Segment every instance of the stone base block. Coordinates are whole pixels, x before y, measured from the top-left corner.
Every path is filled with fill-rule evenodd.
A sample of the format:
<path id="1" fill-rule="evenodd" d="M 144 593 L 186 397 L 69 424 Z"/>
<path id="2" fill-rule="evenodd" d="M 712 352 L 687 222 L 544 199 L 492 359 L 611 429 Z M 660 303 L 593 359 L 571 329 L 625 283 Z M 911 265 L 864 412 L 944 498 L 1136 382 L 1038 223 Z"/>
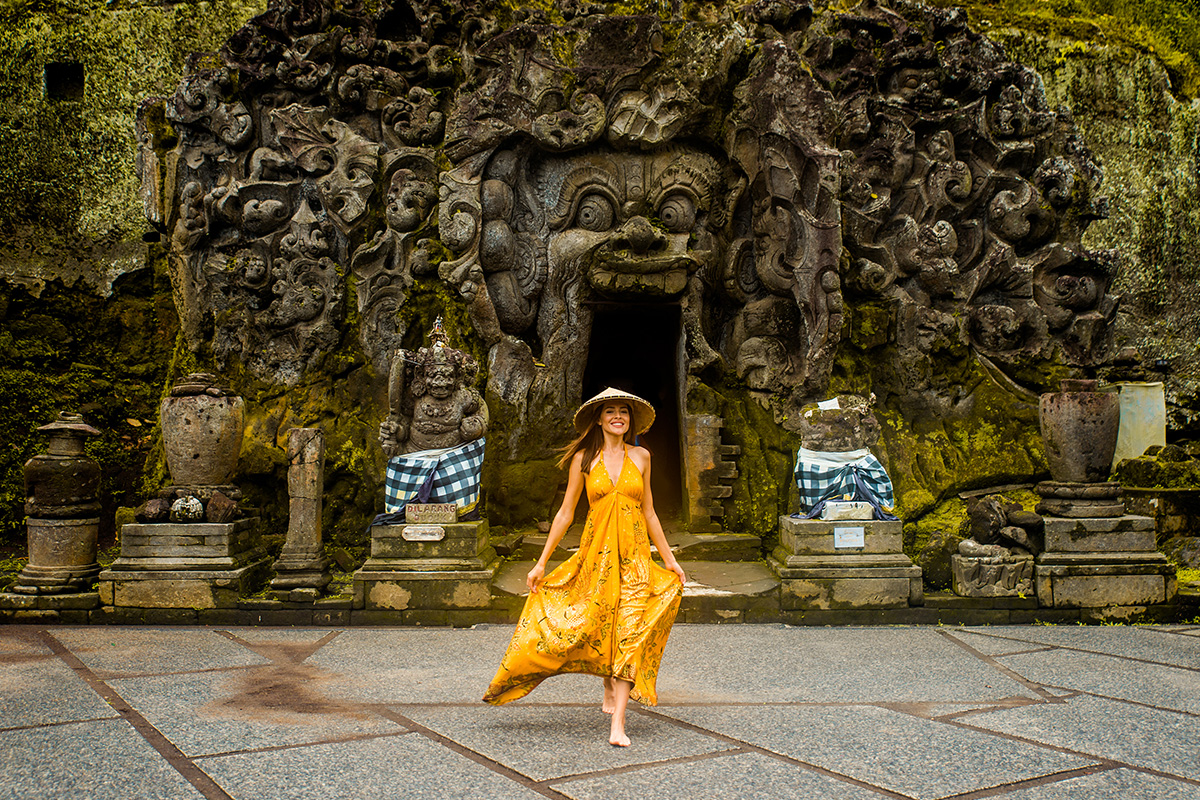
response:
<path id="1" fill-rule="evenodd" d="M 40 610 L 88 610 L 99 608 L 101 604 L 99 592 L 82 592 L 48 595 L 37 595 L 10 593 L 0 593 L 0 610 L 7 611 Z"/>
<path id="2" fill-rule="evenodd" d="M 1098 608 L 1112 606 L 1142 606 L 1168 603 L 1174 599 L 1177 589 L 1174 567 L 1160 553 L 1128 552 L 1124 553 L 1044 553 L 1038 557 L 1035 575 L 1038 599 L 1042 606 L 1058 608 Z"/>
<path id="3" fill-rule="evenodd" d="M 490 547 L 488 525 L 486 521 L 438 524 L 375 525 L 371 529 L 371 554 L 364 568 L 377 569 L 371 564 L 404 562 L 408 565 L 399 567 L 421 571 L 444 569 L 480 569 L 495 559 L 495 551 Z"/>
<path id="4" fill-rule="evenodd" d="M 187 608 L 191 609 L 236 608 L 241 595 L 252 594 L 263 583 L 269 571 L 270 561 L 264 557 L 231 570 L 202 569 L 198 570 L 177 569 L 169 570 L 134 570 L 111 568 L 100 573 L 100 599 L 107 606 L 137 608 Z"/>
<path id="5" fill-rule="evenodd" d="M 953 576 L 953 589 L 956 595 L 964 597 L 1025 597 L 1034 595 L 1034 579 L 1035 565 L 1033 557 L 977 558 L 955 554 L 950 557 Z"/>
<path id="6" fill-rule="evenodd" d="M 312 556 L 298 557 L 284 552 L 275 563 L 276 576 L 271 580 L 271 588 L 277 590 L 289 590 L 312 589 L 318 594 L 330 583 L 329 560 L 323 556 Z"/>
<path id="7" fill-rule="evenodd" d="M 891 609 L 922 605 L 924 601 L 921 569 L 905 556 L 898 554 L 867 555 L 791 556 L 780 559 L 780 547 L 769 563 L 780 578 L 780 606 L 783 611 L 810 609 Z"/>
<path id="8" fill-rule="evenodd" d="M 79 566 L 46 566 L 28 565 L 22 569 L 10 590 L 14 593 L 28 595 L 74 595 L 91 589 L 101 569 L 98 563 L 94 562 L 89 565 Z"/>
<path id="9" fill-rule="evenodd" d="M 354 574 L 354 608 L 369 610 L 443 610 L 488 608 L 492 602 L 491 583 L 501 562 L 494 558 L 491 562 L 476 570 L 451 570 L 421 571 L 398 569 L 383 569 L 384 564 L 372 559 Z"/>
<path id="10" fill-rule="evenodd" d="M 1045 517 L 1045 552 L 1050 553 L 1133 552 L 1154 552 L 1156 548 L 1154 519 L 1144 516 L 1125 515 L 1117 517 L 1101 518 L 1067 518 Z"/>
<path id="11" fill-rule="evenodd" d="M 259 545 L 257 531 L 258 518 L 247 518 L 228 523 L 163 523 L 127 524 L 122 527 L 120 535 L 121 554 L 111 567 L 112 571 L 235 570 L 264 557 L 265 553 Z"/>
<path id="12" fill-rule="evenodd" d="M 902 523 L 898 521 L 862 520 L 831 521 L 821 520 L 807 520 L 783 515 L 780 519 L 780 547 L 785 553 L 785 557 L 839 554 L 902 554 Z M 863 532 L 863 547 L 839 547 L 837 529 L 861 528 Z"/>

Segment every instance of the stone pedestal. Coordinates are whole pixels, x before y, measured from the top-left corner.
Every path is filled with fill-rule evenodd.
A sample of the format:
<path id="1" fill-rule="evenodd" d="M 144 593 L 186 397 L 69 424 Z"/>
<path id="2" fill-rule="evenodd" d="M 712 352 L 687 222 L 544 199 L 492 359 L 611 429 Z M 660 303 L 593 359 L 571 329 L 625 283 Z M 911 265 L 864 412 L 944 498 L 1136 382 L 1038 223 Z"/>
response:
<path id="1" fill-rule="evenodd" d="M 495 549 L 490 545 L 487 521 L 432 524 L 376 525 L 371 530 L 371 556 L 354 575 L 354 607 L 372 610 L 430 610 L 480 609 L 489 607 L 491 600 L 490 586 L 500 563 Z"/>
<path id="2" fill-rule="evenodd" d="M 1154 522 L 1150 517 L 1128 515 L 1117 517 L 1093 518 L 1067 518 L 1045 517 L 1045 551 L 1037 559 L 1036 575 L 1037 593 L 1040 605 L 1059 608 L 1100 608 L 1116 606 L 1144 606 L 1170 602 L 1176 594 L 1175 568 L 1156 550 Z"/>
<path id="3" fill-rule="evenodd" d="M 1034 593 L 1035 562 L 1033 556 L 1020 556 L 1012 555 L 992 557 L 972 557 L 955 554 L 951 556 L 954 593 L 963 597 L 1018 597 L 1029 596 Z"/>
<path id="4" fill-rule="evenodd" d="M 166 523 L 125 525 L 121 531 L 121 556 L 99 575 L 101 600 L 106 605 L 141 608 L 234 608 L 240 595 L 252 593 L 266 576 L 270 563 L 257 537 L 257 518 L 249 518 L 230 523 Z"/>
<path id="5" fill-rule="evenodd" d="M 43 519 L 28 517 L 27 524 L 29 551 L 28 563 L 21 571 L 11 591 L 20 594 L 57 594 L 76 593 L 91 589 L 101 568 L 96 560 L 99 519 Z"/>
<path id="6" fill-rule="evenodd" d="M 837 521 L 805 520 L 786 516 L 780 518 L 780 543 L 770 558 L 770 564 L 781 580 L 781 607 L 784 611 L 807 609 L 885 609 L 924 605 L 921 569 L 902 553 L 902 523 L 898 521 Z M 861 531 L 861 546 L 857 541 Z"/>

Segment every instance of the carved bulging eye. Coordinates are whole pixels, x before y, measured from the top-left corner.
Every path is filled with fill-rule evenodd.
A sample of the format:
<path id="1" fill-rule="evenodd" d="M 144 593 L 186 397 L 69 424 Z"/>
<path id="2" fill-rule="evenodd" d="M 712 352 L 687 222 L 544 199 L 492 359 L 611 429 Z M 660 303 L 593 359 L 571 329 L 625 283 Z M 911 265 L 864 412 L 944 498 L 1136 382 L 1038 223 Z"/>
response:
<path id="1" fill-rule="evenodd" d="M 580 202 L 576 215 L 576 225 L 586 230 L 597 232 L 607 231 L 612 227 L 614 219 L 614 210 L 611 201 L 602 195 L 598 194 L 590 194 Z"/>
<path id="2" fill-rule="evenodd" d="M 689 232 L 695 224 L 695 208 L 691 198 L 681 194 L 673 194 L 666 198 L 659 208 L 658 216 L 667 229 L 674 233 Z"/>

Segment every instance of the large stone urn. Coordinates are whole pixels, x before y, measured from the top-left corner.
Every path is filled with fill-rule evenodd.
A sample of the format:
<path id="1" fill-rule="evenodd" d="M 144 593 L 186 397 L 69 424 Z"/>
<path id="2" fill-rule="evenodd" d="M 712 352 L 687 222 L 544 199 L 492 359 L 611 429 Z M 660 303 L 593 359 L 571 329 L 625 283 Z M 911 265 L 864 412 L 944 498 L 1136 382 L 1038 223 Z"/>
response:
<path id="1" fill-rule="evenodd" d="M 1097 391 L 1097 380 L 1062 380 L 1061 392 L 1042 394 L 1040 401 L 1040 427 L 1052 476 L 1055 482 L 1088 483 L 1105 481 L 1109 475 L 1116 446 L 1120 415 L 1119 398 L 1115 393 Z"/>
<path id="2" fill-rule="evenodd" d="M 83 453 L 85 439 L 100 432 L 85 423 L 80 415 L 61 413 L 55 421 L 38 429 L 49 434 L 49 452 L 32 458 L 25 465 L 25 480 L 28 498 L 26 504 L 29 559 L 11 591 L 21 594 L 52 594 L 75 593 L 88 590 L 100 572 L 97 557 L 100 503 L 97 496 L 101 475 L 100 467 Z"/>
<path id="3" fill-rule="evenodd" d="M 194 372 L 176 383 L 169 397 L 163 400 L 160 411 L 166 458 L 173 483 L 178 486 L 219 486 L 229 484 L 236 470 L 243 436 L 244 419 L 243 400 L 216 385 L 216 376 Z"/>

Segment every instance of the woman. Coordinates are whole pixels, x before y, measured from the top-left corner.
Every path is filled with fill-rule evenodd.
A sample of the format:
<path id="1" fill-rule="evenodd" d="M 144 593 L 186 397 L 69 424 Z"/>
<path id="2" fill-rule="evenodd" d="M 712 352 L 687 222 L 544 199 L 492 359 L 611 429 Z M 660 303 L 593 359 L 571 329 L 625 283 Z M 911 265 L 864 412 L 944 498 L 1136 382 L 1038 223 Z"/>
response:
<path id="1" fill-rule="evenodd" d="M 565 673 L 589 673 L 604 678 L 603 710 L 611 716 L 609 743 L 623 748 L 631 743 L 624 730 L 626 706 L 630 698 L 647 705 L 656 705 L 655 682 L 664 647 L 680 603 L 685 574 L 671 552 L 653 506 L 650 484 L 650 452 L 632 443 L 635 435 L 646 432 L 655 418 L 653 407 L 641 397 L 607 388 L 580 406 L 573 421 L 579 436 L 565 450 L 559 466 L 569 465 L 566 495 L 554 519 L 541 556 L 526 578 L 530 593 L 508 649 L 483 700 L 498 706 L 526 695 L 548 676 Z M 586 483 L 590 507 L 578 551 L 546 577 L 546 564 L 574 518 L 576 505 Z M 650 542 L 658 548 L 666 570 L 651 561 Z"/>

